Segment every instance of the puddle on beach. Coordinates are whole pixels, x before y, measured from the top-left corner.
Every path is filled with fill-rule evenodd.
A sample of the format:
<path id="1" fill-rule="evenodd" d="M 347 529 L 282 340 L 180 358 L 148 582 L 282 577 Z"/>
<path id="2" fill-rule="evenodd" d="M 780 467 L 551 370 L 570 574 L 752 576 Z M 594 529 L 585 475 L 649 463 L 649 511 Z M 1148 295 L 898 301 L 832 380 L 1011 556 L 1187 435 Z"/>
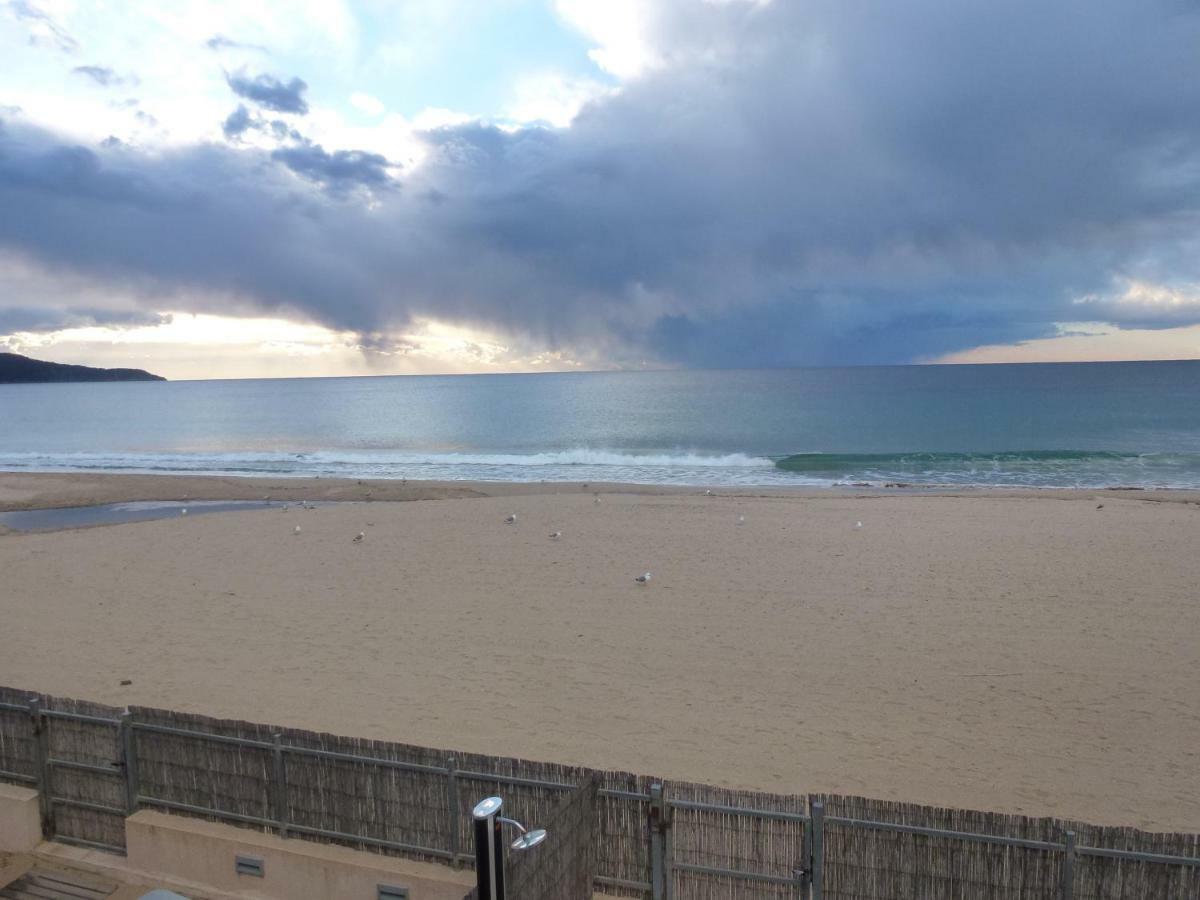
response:
<path id="1" fill-rule="evenodd" d="M 287 503 L 280 501 L 138 501 L 79 507 L 53 508 L 0 512 L 0 526 L 20 532 L 50 531 L 91 526 L 136 522 L 181 517 L 185 508 L 188 515 L 245 510 L 280 509 L 287 506 L 299 509 L 301 504 L 295 502 Z M 326 503 L 310 503 L 309 506 L 329 505 Z"/>

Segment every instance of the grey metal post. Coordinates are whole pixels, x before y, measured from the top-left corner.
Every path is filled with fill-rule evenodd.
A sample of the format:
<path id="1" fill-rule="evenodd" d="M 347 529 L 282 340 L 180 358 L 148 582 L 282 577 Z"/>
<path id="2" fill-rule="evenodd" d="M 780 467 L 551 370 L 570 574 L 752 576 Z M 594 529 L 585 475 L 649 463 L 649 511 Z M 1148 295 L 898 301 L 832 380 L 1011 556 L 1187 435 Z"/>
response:
<path id="1" fill-rule="evenodd" d="M 34 748 L 34 755 L 42 833 L 44 838 L 48 840 L 53 838 L 56 832 L 52 799 L 51 771 L 48 763 L 49 749 L 48 721 L 39 698 L 31 698 L 28 703 Z"/>
<path id="2" fill-rule="evenodd" d="M 803 877 L 800 887 L 800 900 L 810 900 L 811 896 L 812 876 L 811 864 L 812 858 L 813 834 L 813 825 L 811 816 L 803 823 L 802 855 L 805 865 L 803 872 Z"/>
<path id="3" fill-rule="evenodd" d="M 1074 867 L 1076 852 L 1076 835 L 1074 831 L 1068 830 L 1065 835 L 1065 851 L 1062 870 L 1061 900 L 1072 900 L 1074 893 Z"/>
<path id="4" fill-rule="evenodd" d="M 812 858 L 810 868 L 812 881 L 811 900 L 823 900 L 823 852 L 824 830 L 824 802 L 817 801 L 812 804 L 811 810 L 812 832 Z"/>
<path id="5" fill-rule="evenodd" d="M 650 786 L 650 797 L 649 822 L 652 900 L 664 900 L 666 892 L 665 883 L 665 861 L 664 857 L 665 823 L 668 810 L 663 795 L 663 789 L 661 783 L 655 783 Z"/>
<path id="6" fill-rule="evenodd" d="M 138 781 L 135 734 L 131 712 L 127 708 L 121 715 L 119 730 L 122 763 L 124 768 L 125 782 L 126 807 L 127 815 L 131 815 L 137 811 Z"/>
<path id="7" fill-rule="evenodd" d="M 273 787 L 272 796 L 273 816 L 276 820 L 279 837 L 286 839 L 288 835 L 287 823 L 286 782 L 286 776 L 281 733 L 274 733 L 273 738 L 272 758 L 273 766 Z"/>
<path id="8" fill-rule="evenodd" d="M 673 816 L 664 791 L 664 806 L 666 814 L 664 822 L 663 843 L 663 860 L 664 894 L 665 900 L 674 900 L 673 851 Z"/>
<path id="9" fill-rule="evenodd" d="M 456 759 L 453 755 L 447 758 L 447 794 L 448 812 L 449 844 L 448 848 L 451 854 L 452 868 L 457 869 L 461 868 L 460 849 L 460 810 L 457 778 Z"/>

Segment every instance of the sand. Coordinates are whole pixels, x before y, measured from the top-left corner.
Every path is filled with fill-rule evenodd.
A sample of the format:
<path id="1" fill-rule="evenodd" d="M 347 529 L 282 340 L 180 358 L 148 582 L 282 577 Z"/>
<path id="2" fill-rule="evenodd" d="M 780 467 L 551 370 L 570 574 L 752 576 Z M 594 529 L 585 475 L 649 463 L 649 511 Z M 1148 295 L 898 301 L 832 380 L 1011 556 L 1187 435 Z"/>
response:
<path id="1" fill-rule="evenodd" d="M 977 493 L 697 492 L 608 487 L 599 506 L 581 486 L 397 485 L 288 480 L 2 475 L 0 506 L 13 508 L 129 498 L 352 497 L 369 490 L 372 499 L 313 510 L 236 512 L 51 533 L 0 535 L 0 684 L 117 704 L 134 703 L 464 750 L 531 757 L 782 792 L 823 791 L 1169 830 L 1200 831 L 1200 506 L 1193 495 L 1134 492 Z M 648 569 L 654 580 L 644 588 L 632 579 Z"/>

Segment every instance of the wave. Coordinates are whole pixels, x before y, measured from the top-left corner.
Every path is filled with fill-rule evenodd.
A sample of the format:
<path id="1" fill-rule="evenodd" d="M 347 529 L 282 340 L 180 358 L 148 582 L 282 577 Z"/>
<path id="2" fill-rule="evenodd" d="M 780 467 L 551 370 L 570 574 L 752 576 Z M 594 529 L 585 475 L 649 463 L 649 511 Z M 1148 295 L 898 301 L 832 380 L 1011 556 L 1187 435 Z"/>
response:
<path id="1" fill-rule="evenodd" d="M 831 481 L 906 482 L 917 484 L 944 484 L 1049 487 L 1100 487 L 1121 485 L 1145 487 L 1200 487 L 1200 453 L 1137 453 L 1113 451 L 1068 449 L 979 452 L 921 452 L 874 454 L 804 453 L 775 458 L 775 466 L 782 471 Z"/>
<path id="2" fill-rule="evenodd" d="M 286 465 L 361 465 L 544 467 L 579 466 L 722 468 L 762 468 L 774 465 L 771 459 L 738 453 L 708 454 L 693 452 L 628 452 L 578 448 L 569 450 L 521 454 L 513 453 L 421 453 L 401 451 L 352 451 L 272 452 L 257 451 L 206 453 L 181 452 L 177 453 L 12 453 L 0 455 L 0 463 L 20 464 L 54 460 L 66 465 L 138 466 L 226 464 L 252 467 Z"/>
<path id="3" fill-rule="evenodd" d="M 918 469 L 947 466 L 1014 465 L 1048 463 L 1114 461 L 1140 459 L 1140 454 L 1106 451 L 1051 450 L 1029 450 L 974 453 L 936 452 L 922 452 L 879 454 L 848 454 L 804 453 L 787 456 L 776 460 L 775 465 L 780 469 L 803 472 L 834 472 L 849 471 L 865 468 L 907 468 Z"/>
<path id="4" fill-rule="evenodd" d="M 1200 453 L 1138 453 L 1083 450 L 1041 450 L 978 452 L 920 452 L 876 454 L 802 453 L 770 457 L 745 453 L 706 453 L 687 450 L 638 452 L 579 447 L 534 453 L 445 451 L 431 452 L 379 449 L 325 449 L 306 452 L 271 450 L 209 452 L 0 453 L 0 471 L 72 471 L 393 479 L 537 482 L 620 482 L 650 484 L 753 486 L 827 486 L 842 483 L 1038 487 L 1096 487 L 1117 486 L 1200 488 Z"/>

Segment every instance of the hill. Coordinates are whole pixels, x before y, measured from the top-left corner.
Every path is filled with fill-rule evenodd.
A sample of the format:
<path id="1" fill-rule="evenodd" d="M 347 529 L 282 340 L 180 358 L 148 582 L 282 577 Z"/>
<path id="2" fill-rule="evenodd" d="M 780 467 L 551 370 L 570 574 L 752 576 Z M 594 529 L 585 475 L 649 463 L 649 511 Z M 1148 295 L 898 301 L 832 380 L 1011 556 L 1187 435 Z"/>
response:
<path id="1" fill-rule="evenodd" d="M 135 381 L 165 381 L 166 379 L 139 369 L 118 368 L 110 369 L 56 363 L 38 360 L 13 353 L 0 353 L 0 383 L 92 382 Z"/>

